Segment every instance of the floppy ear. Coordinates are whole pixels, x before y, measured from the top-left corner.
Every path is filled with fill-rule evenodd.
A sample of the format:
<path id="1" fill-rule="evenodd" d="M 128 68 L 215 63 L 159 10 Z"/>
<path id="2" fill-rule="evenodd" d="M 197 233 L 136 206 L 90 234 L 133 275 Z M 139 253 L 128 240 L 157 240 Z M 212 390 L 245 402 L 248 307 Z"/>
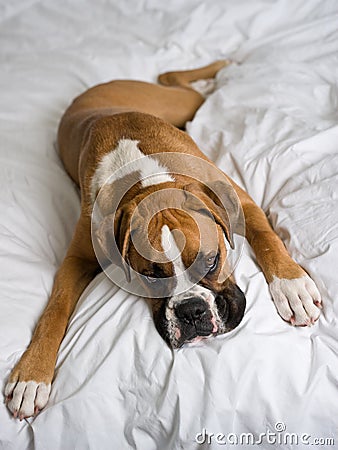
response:
<path id="1" fill-rule="evenodd" d="M 212 214 L 215 220 L 221 227 L 232 249 L 234 249 L 232 224 L 238 217 L 240 205 L 236 193 L 230 184 L 218 180 L 213 182 L 208 182 L 204 184 L 200 182 L 196 182 L 186 185 L 183 189 L 191 193 L 193 195 L 187 195 L 185 206 L 189 209 L 210 214 Z"/>
<path id="2" fill-rule="evenodd" d="M 128 258 L 128 253 L 130 244 L 131 228 L 131 221 L 133 214 L 135 205 L 128 204 L 118 209 L 115 214 L 110 214 L 103 219 L 96 233 L 96 236 L 105 255 L 113 262 L 117 264 L 121 264 L 128 282 L 131 282 L 130 270 Z"/>

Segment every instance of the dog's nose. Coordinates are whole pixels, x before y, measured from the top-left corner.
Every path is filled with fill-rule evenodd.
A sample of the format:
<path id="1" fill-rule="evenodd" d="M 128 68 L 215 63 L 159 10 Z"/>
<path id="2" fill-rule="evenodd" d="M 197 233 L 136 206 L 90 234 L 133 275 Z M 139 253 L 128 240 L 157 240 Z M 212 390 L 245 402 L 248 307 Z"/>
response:
<path id="1" fill-rule="evenodd" d="M 192 323 L 196 320 L 201 319 L 203 315 L 207 312 L 207 303 L 203 300 L 199 298 L 192 298 L 183 301 L 177 304 L 174 308 L 177 318 L 182 320 L 188 323 Z"/>

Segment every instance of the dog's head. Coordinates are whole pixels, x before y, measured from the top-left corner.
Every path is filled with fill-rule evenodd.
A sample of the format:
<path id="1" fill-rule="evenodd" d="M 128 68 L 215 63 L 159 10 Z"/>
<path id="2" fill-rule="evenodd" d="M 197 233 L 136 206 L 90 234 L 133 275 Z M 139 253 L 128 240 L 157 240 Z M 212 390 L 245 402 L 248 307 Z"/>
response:
<path id="1" fill-rule="evenodd" d="M 100 225 L 97 236 L 103 250 L 110 259 L 116 262 L 116 248 L 118 249 L 126 276 L 130 281 L 131 271 L 135 273 L 152 303 L 155 323 L 160 334 L 172 348 L 178 348 L 187 342 L 197 341 L 208 336 L 220 334 L 230 331 L 238 325 L 243 317 L 246 301 L 243 293 L 233 280 L 227 261 L 227 246 L 234 247 L 232 225 L 238 216 L 238 200 L 229 184 L 218 181 L 207 185 L 197 182 L 188 183 L 174 189 L 165 189 L 159 185 L 152 191 L 147 191 L 122 205 L 114 215 L 107 216 Z M 116 247 L 112 245 L 112 240 L 116 241 Z"/>

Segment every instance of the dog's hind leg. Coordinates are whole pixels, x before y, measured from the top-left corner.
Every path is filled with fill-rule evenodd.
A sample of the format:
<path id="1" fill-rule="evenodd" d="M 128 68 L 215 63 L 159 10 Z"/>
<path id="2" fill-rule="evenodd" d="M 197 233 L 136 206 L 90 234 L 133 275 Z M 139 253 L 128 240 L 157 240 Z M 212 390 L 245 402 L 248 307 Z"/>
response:
<path id="1" fill-rule="evenodd" d="M 166 72 L 166 73 L 159 75 L 158 80 L 159 83 L 166 86 L 178 86 L 194 90 L 194 86 L 193 83 L 202 80 L 214 79 L 218 71 L 232 63 L 230 60 L 219 60 L 211 64 L 197 69 L 181 71 Z"/>
<path id="2" fill-rule="evenodd" d="M 215 77 L 218 71 L 232 62 L 228 60 L 221 60 L 197 69 L 181 71 L 166 72 L 158 76 L 158 83 L 163 86 L 158 86 L 161 90 L 158 94 L 162 99 L 165 113 L 154 113 L 159 117 L 163 118 L 174 125 L 180 128 L 184 128 L 186 122 L 192 120 L 199 107 L 204 103 L 205 95 L 213 91 L 215 86 Z"/>

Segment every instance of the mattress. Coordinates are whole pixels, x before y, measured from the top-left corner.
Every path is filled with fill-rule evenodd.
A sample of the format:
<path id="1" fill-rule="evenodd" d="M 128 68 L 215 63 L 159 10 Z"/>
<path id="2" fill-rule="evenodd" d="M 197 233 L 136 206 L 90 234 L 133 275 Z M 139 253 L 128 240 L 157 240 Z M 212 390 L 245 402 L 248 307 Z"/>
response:
<path id="1" fill-rule="evenodd" d="M 99 274 L 84 292 L 71 319 L 59 353 L 51 395 L 47 406 L 37 417 L 19 421 L 12 418 L 4 403 L 0 403 L 0 449 L 141 449 L 218 449 L 223 445 L 238 448 L 333 448 L 337 445 L 338 389 L 337 277 L 338 231 L 338 4 L 333 0 L 227 0 L 116 1 L 98 0 L 15 0 L 0 3 L 0 192 L 1 212 L 0 235 L 0 375 L 2 394 L 9 372 L 30 342 L 34 327 L 49 298 L 54 275 L 66 252 L 80 211 L 80 194 L 66 174 L 55 150 L 56 131 L 61 115 L 72 99 L 90 86 L 116 78 L 155 81 L 159 72 L 196 67 L 227 56 L 235 63 L 219 72 L 215 88 L 186 130 L 210 158 L 248 192 L 264 210 L 289 251 L 314 279 L 324 300 L 320 319 L 313 327 L 297 328 L 283 322 L 276 312 L 264 278 L 250 247 L 246 244 L 234 275 L 248 302 L 242 324 L 227 334 L 176 350 L 170 350 L 156 331 L 148 303 L 114 286 L 104 274 Z"/>

